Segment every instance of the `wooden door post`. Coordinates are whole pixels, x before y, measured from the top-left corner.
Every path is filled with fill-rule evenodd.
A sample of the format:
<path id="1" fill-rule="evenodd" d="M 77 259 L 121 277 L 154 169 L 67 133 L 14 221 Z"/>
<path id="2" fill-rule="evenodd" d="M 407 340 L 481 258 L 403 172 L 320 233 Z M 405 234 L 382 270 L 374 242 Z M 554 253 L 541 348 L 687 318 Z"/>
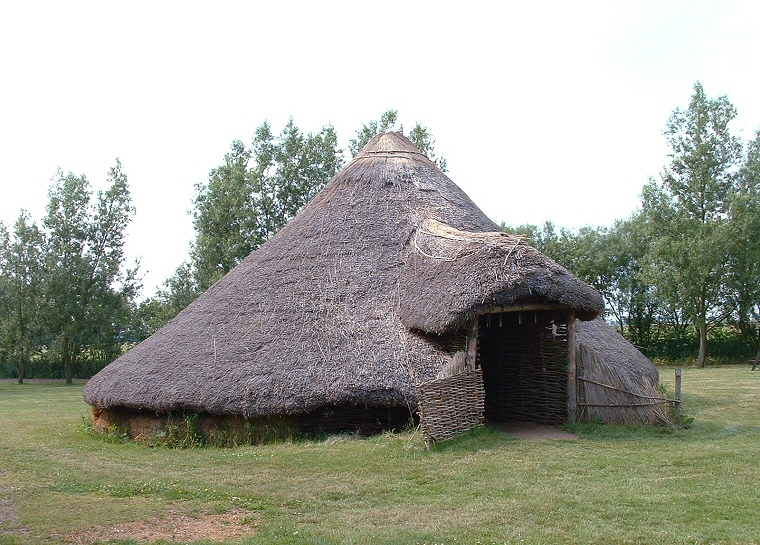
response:
<path id="1" fill-rule="evenodd" d="M 472 320 L 468 329 L 466 345 L 466 366 L 468 370 L 476 370 L 477 354 L 477 345 L 479 329 L 479 316 L 476 315 Z"/>
<path id="2" fill-rule="evenodd" d="M 568 318 L 567 329 L 568 360 L 567 373 L 567 394 L 568 422 L 577 422 L 577 369 L 576 354 L 577 350 L 576 345 L 576 325 L 575 312 L 571 311 Z"/>

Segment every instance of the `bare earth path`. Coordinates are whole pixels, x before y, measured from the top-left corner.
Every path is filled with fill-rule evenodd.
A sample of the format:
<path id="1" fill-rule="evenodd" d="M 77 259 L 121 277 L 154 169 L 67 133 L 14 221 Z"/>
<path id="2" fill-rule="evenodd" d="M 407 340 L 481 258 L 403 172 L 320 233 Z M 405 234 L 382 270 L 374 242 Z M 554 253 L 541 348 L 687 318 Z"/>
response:
<path id="1" fill-rule="evenodd" d="M 531 422 L 504 422 L 497 425 L 498 429 L 511 436 L 522 439 L 535 440 L 577 440 L 577 436 L 559 429 L 555 427 Z"/>

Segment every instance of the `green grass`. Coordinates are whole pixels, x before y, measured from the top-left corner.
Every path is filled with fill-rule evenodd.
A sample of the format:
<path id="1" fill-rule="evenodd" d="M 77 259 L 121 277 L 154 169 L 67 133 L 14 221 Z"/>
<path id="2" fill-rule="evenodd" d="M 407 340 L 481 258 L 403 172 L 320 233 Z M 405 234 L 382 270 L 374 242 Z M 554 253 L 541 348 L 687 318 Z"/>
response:
<path id="1" fill-rule="evenodd" d="M 695 420 L 688 429 L 586 425 L 573 427 L 580 437 L 577 441 L 527 441 L 514 439 L 488 427 L 426 450 L 420 437 L 412 433 L 388 434 L 365 439 L 341 438 L 250 447 L 177 449 L 153 448 L 134 443 L 111 443 L 87 434 L 82 420 L 89 418 L 89 407 L 81 401 L 81 385 L 0 383 L 0 544 L 66 543 L 75 532 L 122 522 L 154 519 L 171 510 L 194 516 L 225 512 L 235 507 L 250 510 L 258 520 L 256 533 L 236 543 L 378 543 L 651 544 L 760 544 L 760 372 L 751 373 L 746 365 L 684 369 L 684 413 Z M 662 381 L 673 391 L 673 369 L 661 369 Z"/>

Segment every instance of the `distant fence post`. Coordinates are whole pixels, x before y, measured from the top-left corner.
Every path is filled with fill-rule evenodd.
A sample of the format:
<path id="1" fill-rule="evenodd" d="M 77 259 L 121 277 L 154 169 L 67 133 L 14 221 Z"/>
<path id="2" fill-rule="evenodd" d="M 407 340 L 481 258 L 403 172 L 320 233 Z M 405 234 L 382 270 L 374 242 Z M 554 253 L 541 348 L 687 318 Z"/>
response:
<path id="1" fill-rule="evenodd" d="M 675 398 L 674 417 L 676 425 L 680 421 L 681 417 L 682 393 L 682 369 L 678 368 L 680 369 L 675 369 Z"/>

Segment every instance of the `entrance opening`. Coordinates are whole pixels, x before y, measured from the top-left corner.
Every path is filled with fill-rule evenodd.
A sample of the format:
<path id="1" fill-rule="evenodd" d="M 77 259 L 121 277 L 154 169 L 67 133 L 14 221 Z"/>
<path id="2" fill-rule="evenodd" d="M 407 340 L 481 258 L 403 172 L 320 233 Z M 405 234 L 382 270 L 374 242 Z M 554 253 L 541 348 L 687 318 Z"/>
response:
<path id="1" fill-rule="evenodd" d="M 478 362 L 483 371 L 485 395 L 485 418 L 492 422 L 523 421 L 554 425 L 566 422 L 568 418 L 567 397 L 567 369 L 568 357 L 567 328 L 568 312 L 561 310 L 532 310 L 526 311 L 480 315 L 478 327 Z"/>

